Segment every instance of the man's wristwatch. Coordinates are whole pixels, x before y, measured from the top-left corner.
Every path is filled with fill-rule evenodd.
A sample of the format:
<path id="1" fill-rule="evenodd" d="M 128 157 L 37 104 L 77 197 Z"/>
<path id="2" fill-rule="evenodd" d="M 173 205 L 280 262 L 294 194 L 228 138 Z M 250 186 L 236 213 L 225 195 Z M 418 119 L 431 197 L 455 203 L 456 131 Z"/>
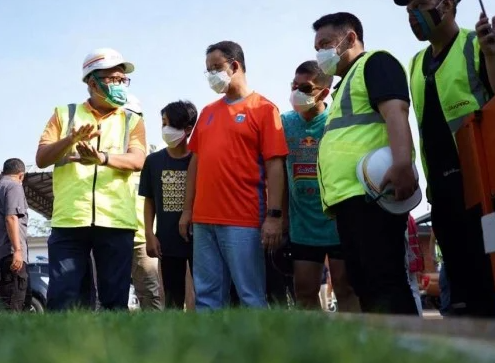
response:
<path id="1" fill-rule="evenodd" d="M 103 154 L 105 158 L 102 164 L 100 164 L 104 166 L 108 164 L 109 157 L 107 152 L 103 151 L 101 153 Z"/>
<path id="2" fill-rule="evenodd" d="M 267 211 L 267 215 L 268 217 L 277 218 L 281 218 L 282 216 L 282 210 L 276 209 L 268 209 Z"/>

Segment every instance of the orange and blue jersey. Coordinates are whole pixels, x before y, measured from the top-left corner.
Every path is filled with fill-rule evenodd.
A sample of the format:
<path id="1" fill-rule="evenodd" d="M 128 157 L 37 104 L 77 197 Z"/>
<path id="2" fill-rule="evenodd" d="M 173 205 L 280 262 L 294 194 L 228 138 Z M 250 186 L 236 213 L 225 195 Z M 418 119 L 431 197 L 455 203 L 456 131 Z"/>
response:
<path id="1" fill-rule="evenodd" d="M 258 93 L 254 92 L 245 98 L 232 102 L 223 98 L 207 106 L 202 110 L 188 147 L 197 157 L 196 191 L 193 210 L 193 222 L 197 223 L 249 227 L 260 227 L 266 215 L 266 182 L 265 161 L 277 157 L 285 157 L 288 152 L 279 112 L 276 106 Z"/>

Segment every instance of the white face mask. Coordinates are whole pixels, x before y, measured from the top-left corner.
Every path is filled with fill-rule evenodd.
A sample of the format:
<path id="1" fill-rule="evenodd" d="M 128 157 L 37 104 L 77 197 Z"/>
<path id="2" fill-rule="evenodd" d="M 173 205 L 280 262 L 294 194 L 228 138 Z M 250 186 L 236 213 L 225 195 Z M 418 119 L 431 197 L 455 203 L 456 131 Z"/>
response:
<path id="1" fill-rule="evenodd" d="M 337 66 L 341 59 L 341 55 L 347 51 L 348 50 L 344 51 L 340 56 L 337 52 L 337 49 L 340 45 L 345 40 L 347 36 L 342 39 L 337 46 L 332 48 L 326 49 L 320 49 L 317 53 L 316 57 L 318 65 L 323 71 L 326 75 L 333 76 L 336 74 Z"/>
<path id="2" fill-rule="evenodd" d="M 295 90 L 291 92 L 290 98 L 290 102 L 296 112 L 304 112 L 309 110 L 314 107 L 316 103 L 315 101 L 315 97 L 310 95 L 308 95 L 298 90 Z"/>
<path id="3" fill-rule="evenodd" d="M 174 148 L 178 146 L 184 139 L 186 135 L 184 130 L 179 130 L 170 126 L 164 126 L 162 129 L 162 137 L 164 141 L 169 147 Z"/>
<path id="4" fill-rule="evenodd" d="M 216 92 L 219 93 L 226 93 L 228 89 L 229 85 L 231 81 L 231 77 L 227 74 L 227 71 L 213 71 L 208 73 L 208 79 L 210 87 Z"/>

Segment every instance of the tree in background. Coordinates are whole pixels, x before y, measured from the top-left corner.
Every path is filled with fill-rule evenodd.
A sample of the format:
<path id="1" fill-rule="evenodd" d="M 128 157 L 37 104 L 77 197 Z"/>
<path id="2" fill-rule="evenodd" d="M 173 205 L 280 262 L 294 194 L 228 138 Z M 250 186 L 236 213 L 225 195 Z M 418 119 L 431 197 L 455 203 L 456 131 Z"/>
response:
<path id="1" fill-rule="evenodd" d="M 51 225 L 49 220 L 40 218 L 33 217 L 29 219 L 28 226 L 28 235 L 32 237 L 42 237 L 49 236 L 51 232 Z"/>

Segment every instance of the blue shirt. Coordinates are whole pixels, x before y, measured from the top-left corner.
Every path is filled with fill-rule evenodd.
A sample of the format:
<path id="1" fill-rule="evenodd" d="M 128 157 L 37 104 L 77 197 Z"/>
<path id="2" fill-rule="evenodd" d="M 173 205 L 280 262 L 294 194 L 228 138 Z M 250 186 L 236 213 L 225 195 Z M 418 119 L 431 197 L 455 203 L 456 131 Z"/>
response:
<path id="1" fill-rule="evenodd" d="M 336 229 L 335 221 L 331 220 L 323 213 L 317 176 L 317 159 L 319 142 L 323 135 L 325 123 L 328 116 L 329 109 L 328 105 L 324 112 L 309 121 L 304 120 L 297 112 L 292 111 L 282 114 L 282 120 L 289 151 L 286 161 L 287 172 L 288 176 L 290 235 L 292 243 L 316 246 L 324 246 L 340 244 Z"/>

